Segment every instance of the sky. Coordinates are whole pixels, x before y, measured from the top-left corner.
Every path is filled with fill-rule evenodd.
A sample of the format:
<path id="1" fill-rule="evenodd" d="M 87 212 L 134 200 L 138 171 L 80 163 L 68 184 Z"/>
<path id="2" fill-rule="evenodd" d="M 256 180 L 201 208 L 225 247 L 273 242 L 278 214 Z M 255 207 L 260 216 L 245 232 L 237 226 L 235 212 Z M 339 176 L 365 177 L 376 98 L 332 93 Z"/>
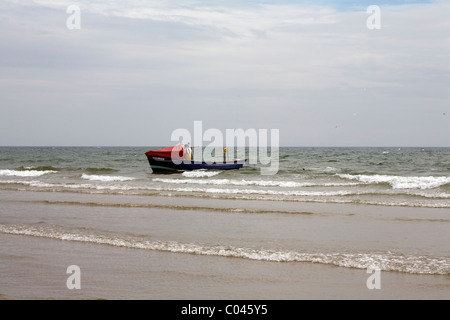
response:
<path id="1" fill-rule="evenodd" d="M 281 146 L 388 146 L 450 147 L 450 1 L 367 1 L 211 0 L 160 1 L 146 0 L 124 1 L 2 0 L 0 4 L 0 146 L 170 146 L 173 131 L 182 127 L 193 132 L 194 121 L 202 121 L 203 129 L 216 128 L 225 133 L 226 129 L 278 129 Z M 79 19 L 68 9 L 72 4 L 79 8 Z M 371 5 L 378 5 L 380 15 L 366 9 Z M 79 22 L 79 28 L 68 28 L 68 22 Z M 380 28 L 368 28 L 375 22 Z"/>

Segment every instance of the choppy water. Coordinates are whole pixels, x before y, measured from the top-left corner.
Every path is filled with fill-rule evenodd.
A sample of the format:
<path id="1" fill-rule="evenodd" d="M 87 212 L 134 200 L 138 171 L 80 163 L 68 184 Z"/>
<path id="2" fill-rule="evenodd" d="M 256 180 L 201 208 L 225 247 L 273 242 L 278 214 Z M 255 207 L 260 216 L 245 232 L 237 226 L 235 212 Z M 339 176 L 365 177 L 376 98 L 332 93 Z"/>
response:
<path id="1" fill-rule="evenodd" d="M 266 176 L 260 174 L 259 165 L 246 165 L 241 170 L 221 171 L 195 171 L 171 174 L 153 174 L 143 152 L 158 148 L 127 147 L 1 147 L 0 152 L 0 193 L 3 207 L 0 211 L 0 234 L 60 240 L 166 252 L 292 263 L 305 262 L 364 269 L 370 267 L 412 274 L 450 275 L 449 237 L 450 225 L 450 148 L 281 148 L 278 174 Z M 37 218 L 32 208 L 50 208 L 58 208 L 49 219 Z M 142 210 L 152 224 L 145 226 L 134 216 Z M 120 210 L 120 214 L 99 223 L 96 218 L 110 215 L 111 210 Z"/>
<path id="2" fill-rule="evenodd" d="M 6 189 L 66 191 L 89 193 L 132 194 L 163 194 L 169 196 L 181 196 L 213 198 L 338 203 L 354 203 L 378 205 L 450 208 L 450 149 L 440 148 L 298 148 L 281 148 L 278 174 L 262 177 L 258 165 L 248 165 L 240 170 L 226 171 L 195 171 L 169 175 L 157 175 L 152 173 L 143 154 L 148 148 L 0 148 L 0 188 Z"/>

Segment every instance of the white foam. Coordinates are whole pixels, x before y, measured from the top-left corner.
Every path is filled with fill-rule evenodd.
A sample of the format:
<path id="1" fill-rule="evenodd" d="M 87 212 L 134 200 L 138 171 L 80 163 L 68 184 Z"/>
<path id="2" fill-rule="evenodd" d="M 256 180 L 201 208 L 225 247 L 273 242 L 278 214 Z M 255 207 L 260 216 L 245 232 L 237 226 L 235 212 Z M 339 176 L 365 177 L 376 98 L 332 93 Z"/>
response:
<path id="1" fill-rule="evenodd" d="M 117 176 L 97 175 L 88 175 L 84 173 L 83 173 L 81 177 L 84 179 L 94 181 L 114 182 L 115 181 L 126 181 L 135 180 L 135 178 L 128 177 L 122 176 Z"/>
<path id="2" fill-rule="evenodd" d="M 1 181 L 0 183 L 23 184 L 33 187 L 56 188 L 83 189 L 110 190 L 112 191 L 117 190 L 125 191 L 136 190 L 158 191 L 171 192 L 190 193 L 194 192 L 211 194 L 254 195 L 294 196 L 339 196 L 356 195 L 361 194 L 356 191 L 346 190 L 324 191 L 283 190 L 236 188 L 202 187 L 176 187 L 154 186 L 113 185 L 105 184 L 106 185 L 77 184 L 64 184 L 48 183 L 35 180 L 31 181 L 18 181 L 10 180 L 8 181 Z"/>
<path id="3" fill-rule="evenodd" d="M 190 185 L 152 184 L 138 184 L 122 182 L 76 183 L 53 183 L 36 180 L 12 180 L 0 180 L 0 185 L 22 185 L 30 187 L 30 189 L 19 189 L 24 191 L 41 190 L 61 191 L 68 190 L 75 192 L 102 193 L 111 193 L 143 195 L 153 191 L 166 196 L 188 195 L 194 197 L 204 197 L 238 199 L 284 201 L 302 201 L 328 203 L 353 203 L 388 206 L 427 207 L 438 208 L 450 208 L 449 198 L 450 194 L 442 192 L 438 189 L 427 190 L 407 189 L 398 191 L 372 190 L 365 191 L 352 188 L 346 189 L 330 190 L 265 188 L 260 186 L 252 187 L 228 187 L 224 185 L 202 185 L 194 184 Z M 413 196 L 417 199 L 405 199 L 404 196 Z M 374 194 L 381 195 L 374 200 Z M 227 179 L 220 179 L 222 184 Z M 369 195 L 370 198 L 359 197 Z M 210 179 L 199 179 L 206 181 Z"/>
<path id="4" fill-rule="evenodd" d="M 346 195 L 359 194 L 354 191 L 338 190 L 340 191 L 311 191 L 289 190 L 272 190 L 250 189 L 241 189 L 219 188 L 198 188 L 194 187 L 172 188 L 157 187 L 152 190 L 160 191 L 191 192 L 209 193 L 220 194 L 246 194 L 269 195 L 296 196 L 344 196 Z"/>
<path id="5" fill-rule="evenodd" d="M 425 177 L 413 176 L 409 177 L 401 176 L 379 175 L 358 175 L 342 174 L 338 174 L 338 176 L 345 179 L 356 180 L 361 182 L 370 184 L 371 183 L 387 183 L 391 185 L 393 189 L 430 189 L 439 187 L 446 184 L 450 184 L 450 177 L 443 177 L 445 176 L 437 177 L 431 176 Z"/>
<path id="6" fill-rule="evenodd" d="M 210 185 L 223 185 L 246 186 L 252 186 L 273 187 L 290 188 L 303 187 L 324 186 L 328 187 L 335 186 L 351 186 L 358 185 L 358 183 L 335 183 L 305 182 L 287 181 L 279 180 L 281 181 L 267 180 L 249 180 L 219 179 L 174 179 L 156 178 L 152 181 L 159 182 L 175 184 L 187 184 Z"/>
<path id="7" fill-rule="evenodd" d="M 0 176 L 8 176 L 27 177 L 35 177 L 40 176 L 51 173 L 55 173 L 58 171 L 48 170 L 41 171 L 39 170 L 15 170 L 3 169 L 5 170 L 0 170 Z"/>
<path id="8" fill-rule="evenodd" d="M 181 243 L 173 241 L 152 241 L 133 238 L 59 231 L 46 227 L 6 225 L 0 224 L 0 232 L 7 234 L 30 236 L 48 238 L 60 240 L 90 243 L 138 249 L 161 251 L 176 253 L 230 257 L 273 262 L 308 262 L 334 265 L 344 267 L 364 269 L 371 268 L 386 271 L 393 271 L 418 274 L 439 274 L 446 275 L 450 274 L 450 258 L 442 257 L 410 256 L 388 252 L 380 253 L 313 253 L 294 251 L 289 251 L 255 248 L 249 248 L 219 245 L 215 246 L 192 243 Z"/>
<path id="9" fill-rule="evenodd" d="M 152 181 L 159 182 L 177 184 L 188 184 L 211 185 L 223 185 L 246 186 L 252 186 L 250 185 L 259 186 L 268 186 L 291 187 L 296 187 L 309 186 L 309 183 L 301 183 L 290 181 L 274 181 L 252 180 L 244 180 L 222 179 L 207 179 L 209 180 L 201 179 L 170 179 L 156 178 Z"/>
<path id="10" fill-rule="evenodd" d="M 193 178 L 194 177 L 198 178 L 201 177 L 210 177 L 215 176 L 221 173 L 222 171 L 201 170 L 200 170 L 196 170 L 192 171 L 186 171 L 182 173 L 182 176 L 187 177 Z"/>

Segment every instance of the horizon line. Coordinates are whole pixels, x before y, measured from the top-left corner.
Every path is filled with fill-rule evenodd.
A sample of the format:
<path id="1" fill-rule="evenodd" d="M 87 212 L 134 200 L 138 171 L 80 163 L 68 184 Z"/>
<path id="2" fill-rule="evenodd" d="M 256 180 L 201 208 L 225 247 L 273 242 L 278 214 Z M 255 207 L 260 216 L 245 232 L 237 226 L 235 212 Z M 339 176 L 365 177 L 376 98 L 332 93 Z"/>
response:
<path id="1" fill-rule="evenodd" d="M 418 145 L 412 146 L 414 145 L 372 145 L 374 146 L 366 145 L 350 145 L 346 146 L 342 145 L 337 146 L 329 145 L 281 145 L 277 147 L 284 148 L 450 148 L 450 145 L 446 146 L 434 145 L 428 146 Z M 0 145 L 0 148 L 16 147 L 18 148 L 22 147 L 27 148 L 38 147 L 47 148 L 88 148 L 124 148 L 128 147 L 139 148 L 147 148 L 158 147 L 173 146 L 173 144 L 169 145 L 161 144 L 163 145 L 154 144 L 156 145 Z M 240 146 L 233 146 L 236 147 L 242 147 Z M 254 148 L 256 146 L 250 146 Z M 272 146 L 266 146 L 270 148 Z M 251 147 L 249 146 L 243 146 L 246 147 Z M 206 147 L 206 145 L 201 147 Z"/>

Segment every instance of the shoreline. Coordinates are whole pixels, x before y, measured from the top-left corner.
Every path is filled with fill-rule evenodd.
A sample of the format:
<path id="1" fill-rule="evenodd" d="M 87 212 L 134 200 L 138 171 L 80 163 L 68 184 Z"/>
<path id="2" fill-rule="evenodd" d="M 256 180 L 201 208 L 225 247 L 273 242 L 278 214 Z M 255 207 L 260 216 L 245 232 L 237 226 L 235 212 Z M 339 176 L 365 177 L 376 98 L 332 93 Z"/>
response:
<path id="1" fill-rule="evenodd" d="M 2 275 L 0 298 L 7 300 L 39 300 L 43 299 L 82 300 L 100 299 L 175 300 L 310 300 L 334 299 L 369 300 L 388 299 L 413 300 L 445 300 L 450 298 L 449 275 L 421 275 L 387 271 L 381 271 L 379 275 L 380 288 L 368 289 L 369 278 L 374 276 L 366 270 L 318 264 L 307 262 L 275 262 L 255 261 L 237 258 L 183 254 L 124 248 L 111 247 L 104 245 L 79 243 L 49 239 L 36 241 L 33 237 L 26 237 L 0 234 L 0 238 L 5 245 L 0 251 Z M 81 290 L 69 290 L 66 286 L 68 275 L 65 269 L 76 262 L 81 268 Z"/>

